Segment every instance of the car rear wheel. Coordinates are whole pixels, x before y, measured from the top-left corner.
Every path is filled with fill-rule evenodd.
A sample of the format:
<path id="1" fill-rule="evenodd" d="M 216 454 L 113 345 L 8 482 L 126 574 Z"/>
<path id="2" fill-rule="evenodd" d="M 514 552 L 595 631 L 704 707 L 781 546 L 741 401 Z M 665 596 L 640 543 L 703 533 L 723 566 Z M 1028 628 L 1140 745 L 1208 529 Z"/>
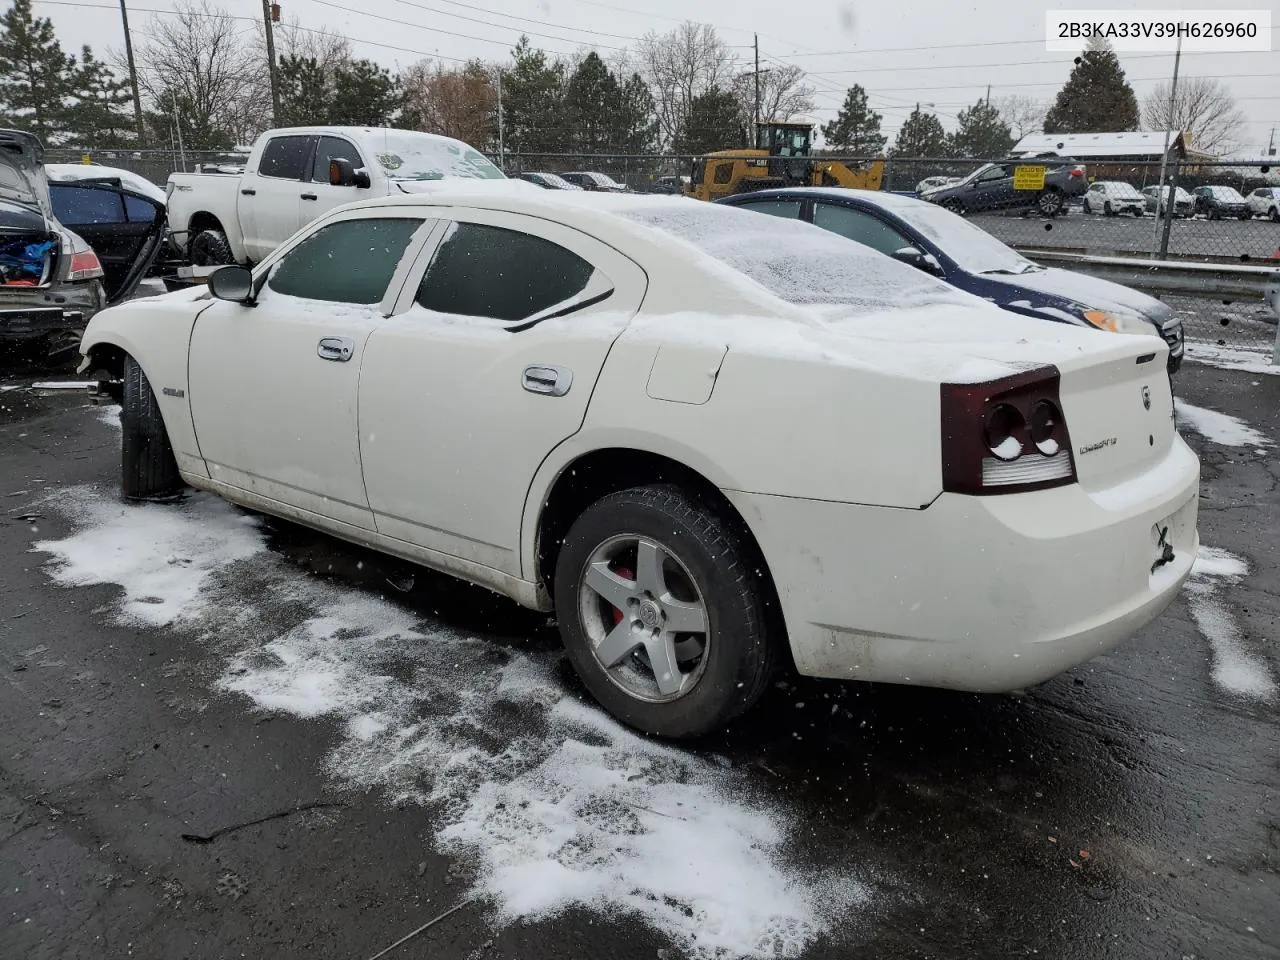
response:
<path id="1" fill-rule="evenodd" d="M 192 239 L 190 247 L 190 259 L 195 266 L 215 266 L 232 264 L 236 261 L 226 235 L 220 230 L 202 230 Z"/>
<path id="2" fill-rule="evenodd" d="M 663 484 L 631 488 L 603 497 L 580 515 L 566 536 L 556 563 L 554 592 L 557 615 L 566 652 L 580 678 L 597 701 L 620 721 L 647 733 L 674 738 L 698 736 L 719 729 L 752 706 L 765 689 L 774 665 L 774 645 L 768 634 L 759 565 L 732 524 L 676 486 Z"/>
<path id="3" fill-rule="evenodd" d="M 1059 215 L 1065 207 L 1065 202 L 1060 192 L 1055 189 L 1046 189 L 1038 196 L 1037 208 L 1040 213 L 1047 217 L 1054 217 Z"/>
<path id="4" fill-rule="evenodd" d="M 147 500 L 171 498 L 182 490 L 183 485 L 156 398 L 146 375 L 133 357 L 126 355 L 124 363 L 121 419 L 122 429 L 122 493 L 126 498 Z"/>

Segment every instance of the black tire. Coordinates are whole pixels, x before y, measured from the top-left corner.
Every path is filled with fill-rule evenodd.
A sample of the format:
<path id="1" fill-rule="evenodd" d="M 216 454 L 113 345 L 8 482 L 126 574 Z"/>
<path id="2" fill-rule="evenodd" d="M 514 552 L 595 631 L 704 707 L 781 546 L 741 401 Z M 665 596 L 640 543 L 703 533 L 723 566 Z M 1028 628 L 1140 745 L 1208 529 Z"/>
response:
<path id="1" fill-rule="evenodd" d="M 945 209 L 952 213 L 962 217 L 967 215 L 964 205 L 960 200 L 952 198 L 943 201 L 940 205 Z"/>
<path id="2" fill-rule="evenodd" d="M 1215 221 L 1220 220 L 1221 216 L 1220 212 L 1215 209 L 1210 208 L 1207 214 L 1207 219 L 1211 221 Z"/>
<path id="3" fill-rule="evenodd" d="M 182 490 L 183 485 L 154 392 L 140 365 L 130 356 L 125 356 L 121 418 L 122 432 L 122 493 L 127 499 L 148 500 L 172 498 Z"/>
<path id="4" fill-rule="evenodd" d="M 770 594 L 757 571 L 762 567 L 733 525 L 713 507 L 700 502 L 676 485 L 664 484 L 631 488 L 606 496 L 585 510 L 569 529 L 557 559 L 554 588 L 557 617 L 566 652 L 580 678 L 597 701 L 618 720 L 646 733 L 671 738 L 695 737 L 718 730 L 748 710 L 764 692 L 775 668 L 780 639 L 769 635 L 765 598 Z M 633 536 L 657 544 L 675 563 L 665 568 L 686 575 L 704 606 L 707 628 L 691 687 L 667 700 L 647 699 L 625 688 L 616 671 L 642 674 L 647 665 L 638 649 L 609 671 L 598 658 L 583 614 L 591 618 L 590 603 L 611 605 L 593 593 L 583 593 L 590 562 L 613 542 L 624 544 Z M 639 572 L 632 575 L 638 586 L 643 580 Z"/>
<path id="5" fill-rule="evenodd" d="M 1247 221 L 1252 219 L 1252 213 L 1243 213 L 1238 215 L 1238 219 L 1242 221 Z"/>
<path id="6" fill-rule="evenodd" d="M 1269 217 L 1272 222 L 1280 223 L 1280 208 L 1276 207 L 1272 207 L 1270 211 Z"/>
<path id="7" fill-rule="evenodd" d="M 1050 188 L 1041 192 L 1037 200 L 1037 211 L 1045 217 L 1055 217 L 1061 214 L 1065 208 L 1065 200 L 1057 189 Z"/>
<path id="8" fill-rule="evenodd" d="M 1114 210 L 1111 205 L 1109 201 L 1104 203 L 1103 212 L 1105 216 L 1111 217 L 1116 215 Z"/>
<path id="9" fill-rule="evenodd" d="M 234 254 L 224 232 L 220 230 L 208 229 L 196 234 L 191 241 L 189 251 L 191 262 L 197 266 L 208 266 L 229 265 L 235 263 Z"/>

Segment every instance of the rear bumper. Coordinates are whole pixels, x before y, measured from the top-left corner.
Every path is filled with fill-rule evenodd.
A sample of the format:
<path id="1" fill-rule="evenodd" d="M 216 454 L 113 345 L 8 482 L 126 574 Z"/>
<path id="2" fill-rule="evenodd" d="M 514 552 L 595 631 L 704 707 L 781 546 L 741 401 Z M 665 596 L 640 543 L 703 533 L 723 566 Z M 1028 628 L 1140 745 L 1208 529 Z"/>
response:
<path id="1" fill-rule="evenodd" d="M 29 293 L 10 290 L 0 290 L 0 340 L 24 340 L 68 332 L 82 332 L 89 319 L 105 306 L 105 297 L 101 285 L 96 281 L 56 285 L 42 290 L 32 289 Z"/>
<path id="2" fill-rule="evenodd" d="M 981 692 L 1007 691 L 1033 685 L 1115 647 L 1166 608 L 1189 573 L 1197 550 L 1198 458 L 1179 438 L 1163 460 L 1132 480 L 1092 494 L 1078 485 L 1031 493 L 986 498 L 944 494 L 925 510 L 906 510 L 728 492 L 758 538 L 777 587 L 797 668 L 807 675 L 930 686 Z M 1174 560 L 1151 570 L 1158 556 L 1156 526 L 1167 527 Z"/>

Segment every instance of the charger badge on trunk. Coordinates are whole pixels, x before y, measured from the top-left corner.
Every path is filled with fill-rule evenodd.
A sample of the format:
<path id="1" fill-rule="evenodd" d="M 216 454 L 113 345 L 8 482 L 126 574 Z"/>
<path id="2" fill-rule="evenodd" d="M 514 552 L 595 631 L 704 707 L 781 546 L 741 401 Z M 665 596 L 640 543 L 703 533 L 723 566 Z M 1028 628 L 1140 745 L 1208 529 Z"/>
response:
<path id="1" fill-rule="evenodd" d="M 1149 386 L 1145 385 L 1142 388 L 1142 400 L 1145 409 L 1150 410 L 1151 406 L 1151 394 Z"/>

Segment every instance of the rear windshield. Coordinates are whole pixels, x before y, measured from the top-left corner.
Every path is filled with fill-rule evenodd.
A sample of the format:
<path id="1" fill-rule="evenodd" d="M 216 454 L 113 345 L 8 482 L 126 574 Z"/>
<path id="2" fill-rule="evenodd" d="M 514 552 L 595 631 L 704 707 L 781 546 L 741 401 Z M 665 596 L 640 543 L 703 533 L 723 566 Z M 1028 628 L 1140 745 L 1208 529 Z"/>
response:
<path id="1" fill-rule="evenodd" d="M 898 262 L 863 245 L 805 223 L 708 203 L 676 200 L 656 201 L 626 210 L 623 216 L 694 244 L 703 252 L 760 284 L 786 302 L 801 305 L 836 304 L 850 306 L 861 312 L 949 303 L 970 305 L 972 298 L 910 266 Z"/>
<path id="2" fill-rule="evenodd" d="M 1212 186 L 1207 188 L 1208 193 L 1220 200 L 1230 202 L 1238 202 L 1244 198 L 1233 188 L 1226 186 Z"/>

